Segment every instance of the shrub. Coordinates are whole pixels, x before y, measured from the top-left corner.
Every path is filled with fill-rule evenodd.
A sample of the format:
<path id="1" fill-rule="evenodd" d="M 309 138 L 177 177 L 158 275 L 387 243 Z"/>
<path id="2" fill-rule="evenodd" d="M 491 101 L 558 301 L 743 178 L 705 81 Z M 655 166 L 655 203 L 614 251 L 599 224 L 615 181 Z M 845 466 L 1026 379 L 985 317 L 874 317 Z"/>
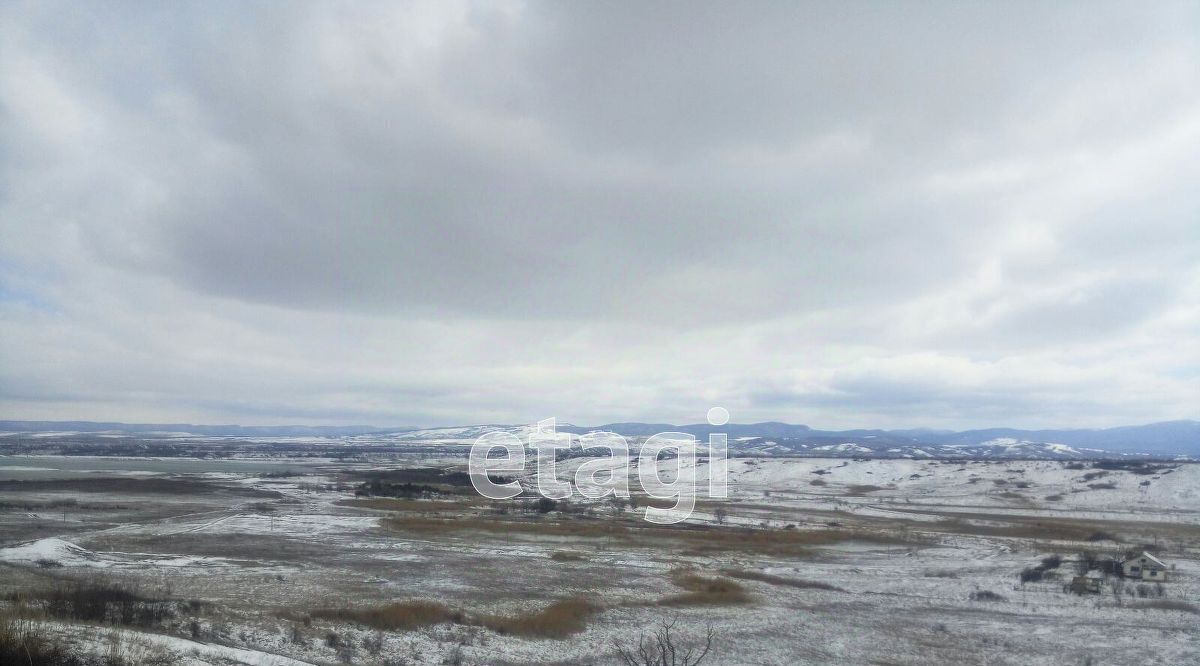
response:
<path id="1" fill-rule="evenodd" d="M 79 658 L 69 654 L 62 645 L 48 636 L 40 626 L 31 620 L 12 613 L 5 613 L 0 619 L 0 664 L 31 664 L 35 666 L 84 666 L 84 662 Z"/>
<path id="2" fill-rule="evenodd" d="M 1079 552 L 1076 564 L 1076 568 L 1079 575 L 1084 575 L 1099 566 L 1100 562 L 1096 553 L 1088 550 Z"/>
<path id="3" fill-rule="evenodd" d="M 105 623 L 144 627 L 156 627 L 176 617 L 177 603 L 173 601 L 149 598 L 141 595 L 136 587 L 117 583 L 77 583 L 64 586 L 39 595 L 41 609 L 49 616 L 62 619 L 88 622 Z"/>
<path id="4" fill-rule="evenodd" d="M 712 650 L 714 634 L 711 624 L 707 626 L 703 644 L 684 649 L 672 633 L 676 622 L 663 620 L 658 630 L 650 636 L 641 635 L 636 646 L 628 648 L 618 643 L 616 646 L 619 660 L 625 666 L 695 666 L 703 661 Z"/>
<path id="5" fill-rule="evenodd" d="M 1005 597 L 989 590 L 981 590 L 970 593 L 970 601 L 983 602 L 1001 602 L 1006 601 Z"/>

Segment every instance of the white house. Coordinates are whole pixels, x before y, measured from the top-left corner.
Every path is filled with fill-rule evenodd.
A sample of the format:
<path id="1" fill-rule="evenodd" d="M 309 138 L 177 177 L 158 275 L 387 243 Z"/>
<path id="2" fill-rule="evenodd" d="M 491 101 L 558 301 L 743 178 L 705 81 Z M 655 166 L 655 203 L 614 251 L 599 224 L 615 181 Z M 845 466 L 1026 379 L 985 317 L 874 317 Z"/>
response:
<path id="1" fill-rule="evenodd" d="M 1122 564 L 1122 572 L 1125 577 L 1150 581 L 1167 581 L 1167 567 L 1161 560 L 1146 552 L 1140 554 L 1127 559 Z"/>

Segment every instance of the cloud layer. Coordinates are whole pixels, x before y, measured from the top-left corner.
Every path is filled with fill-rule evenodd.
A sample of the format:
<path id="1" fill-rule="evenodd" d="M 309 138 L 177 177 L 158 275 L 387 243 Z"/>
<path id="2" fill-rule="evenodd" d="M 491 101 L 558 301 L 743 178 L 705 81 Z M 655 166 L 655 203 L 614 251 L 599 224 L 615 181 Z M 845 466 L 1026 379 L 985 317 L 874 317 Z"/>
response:
<path id="1" fill-rule="evenodd" d="M 85 5 L 13 2 L 0 7 L 0 408 L 6 418 L 411 424 L 527 421 L 552 416 L 585 424 L 618 420 L 699 421 L 710 405 L 726 405 L 736 421 L 779 419 L 824 426 L 1087 426 L 1197 416 L 1200 390 L 1200 15 L 1195 3 L 890 7 L 872 3 L 538 3 Z"/>

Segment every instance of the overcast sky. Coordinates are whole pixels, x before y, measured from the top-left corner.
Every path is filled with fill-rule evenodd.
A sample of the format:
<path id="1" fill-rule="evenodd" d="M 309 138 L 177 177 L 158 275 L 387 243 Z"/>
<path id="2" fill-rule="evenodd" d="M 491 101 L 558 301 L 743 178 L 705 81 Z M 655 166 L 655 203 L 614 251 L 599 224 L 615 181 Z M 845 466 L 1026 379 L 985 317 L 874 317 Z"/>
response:
<path id="1" fill-rule="evenodd" d="M 1200 3 L 682 2 L 181 3 L 27 2 L 0 2 L 0 418 L 265 424 L 300 423 L 414 424 L 525 423 L 548 417 L 585 425 L 628 420 L 700 422 L 711 405 L 726 406 L 735 422 L 778 420 L 828 427 L 1101 426 L 1200 416 Z"/>

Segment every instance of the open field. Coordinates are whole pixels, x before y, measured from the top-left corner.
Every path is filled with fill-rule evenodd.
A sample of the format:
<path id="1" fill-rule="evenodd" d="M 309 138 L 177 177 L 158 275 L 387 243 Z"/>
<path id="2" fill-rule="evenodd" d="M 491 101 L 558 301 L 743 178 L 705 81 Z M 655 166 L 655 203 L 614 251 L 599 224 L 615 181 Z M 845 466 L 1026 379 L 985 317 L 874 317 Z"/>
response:
<path id="1" fill-rule="evenodd" d="M 10 623 L 25 618 L 39 631 L 79 652 L 107 655 L 116 643 L 130 663 L 253 664 L 616 663 L 617 652 L 667 621 L 680 645 L 697 645 L 711 625 L 714 645 L 706 664 L 1180 664 L 1200 661 L 1200 466 L 1173 462 L 1150 468 L 1108 469 L 1091 462 L 741 458 L 730 460 L 730 498 L 700 501 L 690 521 L 658 526 L 641 519 L 646 497 L 539 503 L 531 496 L 498 503 L 478 497 L 458 473 L 465 461 L 450 451 L 432 450 L 377 459 L 275 458 L 265 468 L 224 461 L 205 472 L 202 460 L 187 457 L 178 471 L 162 459 L 110 458 L 95 469 L 57 456 L 0 468 L 0 591 Z M 1064 593 L 1083 551 L 1100 560 L 1132 548 L 1154 550 L 1173 568 L 1163 586 L 1109 578 L 1101 595 Z M 1062 561 L 1022 584 L 1021 574 L 1056 554 Z M 571 459 L 559 471 L 568 475 L 582 460 Z"/>

